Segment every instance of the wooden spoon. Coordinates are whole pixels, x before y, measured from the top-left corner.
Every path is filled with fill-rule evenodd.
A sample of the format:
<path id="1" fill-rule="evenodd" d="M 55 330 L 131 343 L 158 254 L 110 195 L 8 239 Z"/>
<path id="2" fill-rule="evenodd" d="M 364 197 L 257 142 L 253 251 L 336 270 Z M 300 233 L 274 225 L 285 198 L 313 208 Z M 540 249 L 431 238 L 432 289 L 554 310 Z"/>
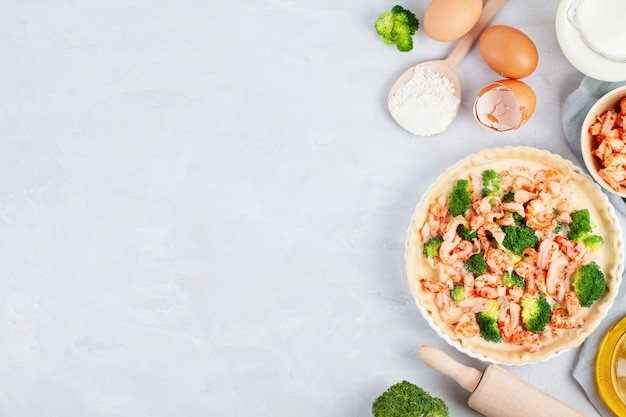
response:
<path id="1" fill-rule="evenodd" d="M 398 77 L 392 86 L 388 95 L 388 107 L 390 104 L 390 98 L 397 92 L 398 88 L 412 77 L 417 66 L 430 67 L 433 73 L 439 74 L 447 78 L 454 86 L 455 91 L 454 94 L 459 100 L 459 105 L 461 99 L 461 82 L 456 68 L 461 61 L 472 47 L 482 32 L 504 4 L 506 0 L 486 0 L 479 18 L 473 28 L 466 34 L 458 40 L 446 59 L 425 61 L 417 64 L 411 67 Z M 454 116 L 456 116 L 459 106 L 457 105 Z M 434 136 L 440 132 L 425 136 Z M 399 123 L 392 112 L 392 116 Z M 391 113 L 391 106 L 389 110 Z M 453 117 L 450 122 L 455 118 Z"/>

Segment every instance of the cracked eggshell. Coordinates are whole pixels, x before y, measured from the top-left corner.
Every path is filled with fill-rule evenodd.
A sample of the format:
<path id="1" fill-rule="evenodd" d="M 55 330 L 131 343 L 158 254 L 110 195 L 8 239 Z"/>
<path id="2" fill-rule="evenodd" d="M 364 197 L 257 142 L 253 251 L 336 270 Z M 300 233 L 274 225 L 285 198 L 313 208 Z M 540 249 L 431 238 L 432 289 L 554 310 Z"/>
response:
<path id="1" fill-rule="evenodd" d="M 525 83 L 518 80 L 506 79 L 491 83 L 480 91 L 474 103 L 474 115 L 479 124 L 486 128 L 496 131 L 502 132 L 517 129 L 529 119 L 535 110 L 536 104 L 536 97 L 534 91 Z"/>

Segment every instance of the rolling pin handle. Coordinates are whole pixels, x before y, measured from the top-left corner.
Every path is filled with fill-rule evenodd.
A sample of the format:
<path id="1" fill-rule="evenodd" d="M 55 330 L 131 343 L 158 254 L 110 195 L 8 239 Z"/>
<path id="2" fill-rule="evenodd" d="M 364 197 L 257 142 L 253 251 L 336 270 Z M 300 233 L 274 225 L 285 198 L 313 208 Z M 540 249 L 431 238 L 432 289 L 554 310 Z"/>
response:
<path id="1" fill-rule="evenodd" d="M 459 363 L 443 352 L 433 347 L 429 346 L 423 345 L 418 352 L 418 357 L 429 367 L 455 380 L 461 386 L 468 391 L 473 392 L 479 384 L 483 374 L 477 369 L 463 365 Z"/>

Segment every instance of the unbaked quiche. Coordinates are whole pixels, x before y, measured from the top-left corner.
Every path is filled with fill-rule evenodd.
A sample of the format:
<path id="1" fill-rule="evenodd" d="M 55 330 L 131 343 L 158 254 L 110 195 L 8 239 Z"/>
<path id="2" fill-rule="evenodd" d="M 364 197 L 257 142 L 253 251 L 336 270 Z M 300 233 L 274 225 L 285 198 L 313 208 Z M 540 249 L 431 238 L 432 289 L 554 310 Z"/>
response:
<path id="1" fill-rule="evenodd" d="M 517 364 L 539 361 L 580 345 L 605 316 L 617 293 L 621 279 L 623 254 L 621 235 L 613 207 L 597 185 L 568 161 L 549 152 L 530 147 L 507 147 L 483 150 L 461 161 L 445 172 L 422 198 L 414 213 L 408 235 L 406 254 L 406 268 L 409 287 L 422 313 L 439 335 L 458 349 L 478 358 L 496 363 Z"/>

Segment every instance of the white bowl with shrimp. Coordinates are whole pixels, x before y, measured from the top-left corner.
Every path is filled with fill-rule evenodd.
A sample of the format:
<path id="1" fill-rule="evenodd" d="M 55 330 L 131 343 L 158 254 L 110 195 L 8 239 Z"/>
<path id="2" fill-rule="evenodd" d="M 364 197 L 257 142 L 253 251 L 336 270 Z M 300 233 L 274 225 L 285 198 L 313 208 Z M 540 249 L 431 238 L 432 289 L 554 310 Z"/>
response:
<path id="1" fill-rule="evenodd" d="M 591 108 L 584 119 L 581 129 L 581 149 L 585 165 L 593 178 L 607 192 L 626 198 L 626 137 L 621 138 L 619 132 L 622 128 L 626 128 L 626 86 L 621 86 L 605 94 Z M 623 100 L 622 109 L 619 107 Z"/>

